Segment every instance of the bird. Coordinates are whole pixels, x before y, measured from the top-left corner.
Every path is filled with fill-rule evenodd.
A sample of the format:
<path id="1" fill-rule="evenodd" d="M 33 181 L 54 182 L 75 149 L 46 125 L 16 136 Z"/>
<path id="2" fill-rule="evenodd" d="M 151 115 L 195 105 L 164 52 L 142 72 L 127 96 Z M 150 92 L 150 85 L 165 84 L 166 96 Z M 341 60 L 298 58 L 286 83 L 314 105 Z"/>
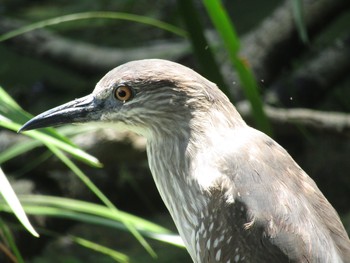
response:
<path id="1" fill-rule="evenodd" d="M 247 125 L 231 102 L 216 85 L 193 70 L 178 63 L 159 59 L 145 59 L 125 63 L 111 70 L 99 81 L 91 94 L 64 104 L 40 114 L 23 125 L 19 132 L 40 128 L 65 124 L 100 122 L 112 124 L 117 129 L 127 129 L 145 137 L 147 141 L 147 157 L 152 176 L 159 192 L 194 263 L 195 262 L 221 262 L 225 263 L 246 262 L 272 263 L 277 262 L 350 263 L 350 239 L 336 211 L 321 192 L 315 183 L 292 158 L 283 147 L 267 135 Z"/>

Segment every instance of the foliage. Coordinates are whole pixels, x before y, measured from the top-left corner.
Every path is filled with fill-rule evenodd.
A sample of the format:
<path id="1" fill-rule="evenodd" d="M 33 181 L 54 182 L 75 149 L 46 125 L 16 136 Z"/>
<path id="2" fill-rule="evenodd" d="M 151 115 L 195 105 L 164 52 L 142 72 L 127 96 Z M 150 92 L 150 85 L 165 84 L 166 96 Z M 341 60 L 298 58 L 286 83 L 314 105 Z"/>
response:
<path id="1" fill-rule="evenodd" d="M 239 53 L 240 47 L 239 39 L 231 22 L 230 21 L 228 16 L 220 2 L 221 1 L 204 0 L 203 2 L 210 17 L 217 30 L 220 34 L 224 42 L 232 64 L 234 65 L 239 77 L 242 84 L 243 89 L 247 98 L 251 104 L 254 118 L 257 124 L 257 127 L 266 133 L 272 136 L 272 130 L 268 120 L 265 114 L 262 106 L 262 102 L 260 96 L 258 92 L 258 87 L 255 78 L 252 73 L 247 66 L 243 59 L 239 57 Z"/>

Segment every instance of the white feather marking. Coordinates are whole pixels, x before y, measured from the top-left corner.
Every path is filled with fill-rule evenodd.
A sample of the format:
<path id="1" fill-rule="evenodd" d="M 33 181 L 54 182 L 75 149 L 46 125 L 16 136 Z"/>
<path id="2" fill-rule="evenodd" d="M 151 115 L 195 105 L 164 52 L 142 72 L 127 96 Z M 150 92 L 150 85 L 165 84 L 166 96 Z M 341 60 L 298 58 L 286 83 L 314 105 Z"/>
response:
<path id="1" fill-rule="evenodd" d="M 221 257 L 221 250 L 220 248 L 217 252 L 215 257 L 216 261 L 220 261 Z"/>

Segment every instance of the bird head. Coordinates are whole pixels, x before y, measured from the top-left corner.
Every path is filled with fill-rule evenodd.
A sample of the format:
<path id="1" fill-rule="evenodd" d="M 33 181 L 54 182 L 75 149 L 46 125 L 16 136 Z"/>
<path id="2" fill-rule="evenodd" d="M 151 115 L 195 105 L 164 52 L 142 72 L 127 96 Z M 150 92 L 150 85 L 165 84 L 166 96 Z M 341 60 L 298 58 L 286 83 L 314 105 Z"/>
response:
<path id="1" fill-rule="evenodd" d="M 100 122 L 119 124 L 146 136 L 152 130 L 166 129 L 170 130 L 179 128 L 183 125 L 189 125 L 196 114 L 206 114 L 211 108 L 228 102 L 227 97 L 212 83 L 189 68 L 173 62 L 156 59 L 149 59 L 130 62 L 117 67 L 106 74 L 97 84 L 93 92 L 89 95 L 72 101 L 47 111 L 35 117 L 26 123 L 19 131 L 24 131 L 43 127 L 54 126 L 71 123 Z"/>

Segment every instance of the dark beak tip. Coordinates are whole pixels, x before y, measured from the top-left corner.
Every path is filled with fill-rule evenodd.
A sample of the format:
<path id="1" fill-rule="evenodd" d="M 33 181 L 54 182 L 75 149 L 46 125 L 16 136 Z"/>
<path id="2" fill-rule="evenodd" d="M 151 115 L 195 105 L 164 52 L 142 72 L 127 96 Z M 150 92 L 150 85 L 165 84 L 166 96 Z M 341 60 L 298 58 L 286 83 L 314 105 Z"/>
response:
<path id="1" fill-rule="evenodd" d="M 18 129 L 17 133 L 21 133 L 26 131 L 29 129 L 26 128 L 26 124 L 23 125 L 23 126 Z"/>
<path id="2" fill-rule="evenodd" d="M 39 114 L 38 116 L 34 117 L 22 125 L 17 132 L 18 133 L 20 133 L 36 129 L 43 128 L 51 126 L 47 124 L 47 118 L 43 117 L 42 118 Z"/>
<path id="3" fill-rule="evenodd" d="M 35 119 L 37 118 L 33 118 L 31 119 L 22 125 L 17 132 L 18 133 L 20 133 L 31 130 L 37 128 L 35 127 L 32 125 L 35 124 Z"/>

